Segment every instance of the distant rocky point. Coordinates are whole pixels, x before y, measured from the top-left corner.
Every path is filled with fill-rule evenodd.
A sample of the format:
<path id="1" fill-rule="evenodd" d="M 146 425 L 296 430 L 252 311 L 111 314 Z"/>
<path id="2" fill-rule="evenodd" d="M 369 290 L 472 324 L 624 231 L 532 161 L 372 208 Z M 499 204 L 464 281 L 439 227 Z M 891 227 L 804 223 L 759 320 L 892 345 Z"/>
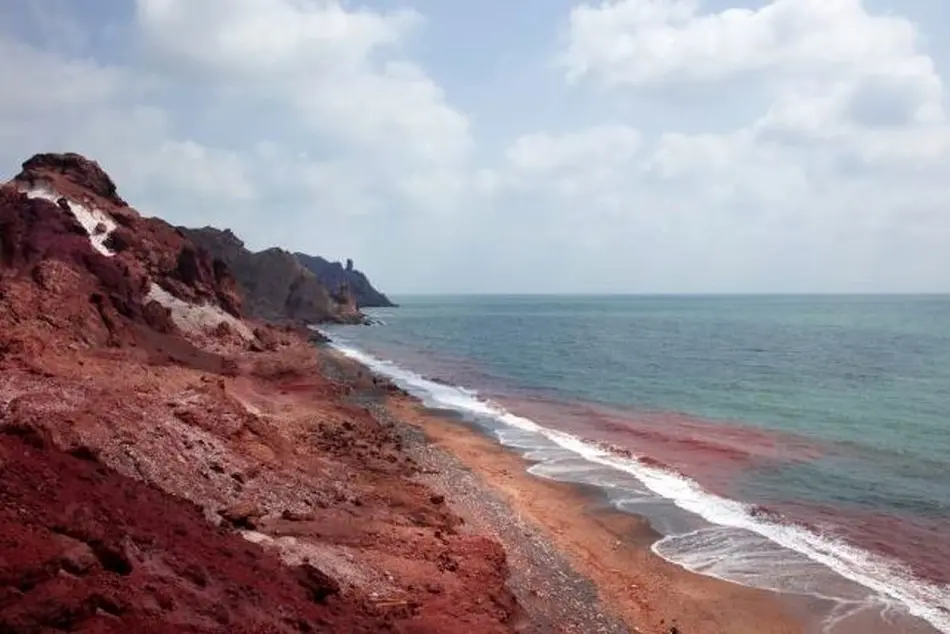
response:
<path id="1" fill-rule="evenodd" d="M 364 273 L 354 268 L 352 259 L 347 259 L 345 266 L 339 262 L 331 262 L 321 257 L 298 252 L 293 254 L 304 267 L 310 271 L 329 289 L 334 289 L 345 287 L 349 289 L 360 308 L 379 307 L 394 307 L 395 305 L 386 295 L 374 288 Z"/>
<path id="2" fill-rule="evenodd" d="M 333 322 L 348 323 L 361 323 L 365 320 L 358 308 L 360 304 L 352 289 L 341 283 L 327 284 L 302 265 L 293 254 L 278 248 L 272 248 L 257 252 L 250 251 L 232 231 L 208 227 L 194 229 L 178 228 L 197 245 L 225 263 L 234 276 L 243 294 L 246 312 L 250 316 L 273 321 L 287 319 L 309 323 Z"/>
<path id="3" fill-rule="evenodd" d="M 0 188 L 0 263 L 8 276 L 26 277 L 35 281 L 19 299 L 41 314 L 60 315 L 84 338 L 107 339 L 115 343 L 139 338 L 130 331 L 143 327 L 160 334 L 180 330 L 229 330 L 249 342 L 253 338 L 241 320 L 246 317 L 278 322 L 317 323 L 367 323 L 359 306 L 391 305 L 386 297 L 374 289 L 362 273 L 319 258 L 308 258 L 308 263 L 324 262 L 322 277 L 309 270 L 295 255 L 276 247 L 252 253 L 233 232 L 209 227 L 194 229 L 173 226 L 158 218 L 144 217 L 119 196 L 115 183 L 97 163 L 76 153 L 42 153 L 24 161 L 21 172 Z M 57 306 L 42 306 L 56 296 Z M 54 286 L 63 293 L 45 292 Z M 87 309 L 91 297 L 93 311 Z"/>

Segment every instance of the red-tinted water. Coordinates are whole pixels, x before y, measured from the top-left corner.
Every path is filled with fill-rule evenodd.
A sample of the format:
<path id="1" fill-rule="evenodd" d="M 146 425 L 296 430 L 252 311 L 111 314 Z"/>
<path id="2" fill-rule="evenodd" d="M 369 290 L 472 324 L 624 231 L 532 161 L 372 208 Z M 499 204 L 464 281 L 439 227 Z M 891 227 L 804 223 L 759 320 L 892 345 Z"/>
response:
<path id="1" fill-rule="evenodd" d="M 802 437 L 735 424 L 706 421 L 680 413 L 624 412 L 597 405 L 536 400 L 503 398 L 503 403 L 508 409 L 552 427 L 598 443 L 604 443 L 633 452 L 644 460 L 680 473 L 701 483 L 708 490 L 727 496 L 738 472 L 767 465 L 776 465 L 813 460 L 823 455 L 823 447 Z"/>
<path id="2" fill-rule="evenodd" d="M 950 518 L 927 518 L 906 514 L 900 517 L 877 513 L 866 510 L 788 501 L 775 506 L 785 518 L 821 527 L 824 531 L 871 552 L 877 553 L 907 565 L 917 577 L 941 584 L 950 584 Z"/>
<path id="3" fill-rule="evenodd" d="M 614 448 L 621 454 L 630 452 L 642 462 L 677 472 L 699 482 L 706 490 L 729 498 L 743 500 L 745 492 L 736 491 L 736 484 L 751 470 L 778 468 L 819 459 L 839 450 L 793 434 L 759 429 L 737 423 L 709 421 L 679 413 L 625 412 L 597 405 L 524 398 L 501 398 L 505 408 L 542 424 Z M 897 516 L 844 507 L 785 500 L 747 500 L 762 503 L 753 509 L 774 519 L 800 524 L 841 538 L 847 542 L 904 564 L 918 577 L 942 584 L 950 584 L 950 518 L 931 519 L 908 514 Z"/>

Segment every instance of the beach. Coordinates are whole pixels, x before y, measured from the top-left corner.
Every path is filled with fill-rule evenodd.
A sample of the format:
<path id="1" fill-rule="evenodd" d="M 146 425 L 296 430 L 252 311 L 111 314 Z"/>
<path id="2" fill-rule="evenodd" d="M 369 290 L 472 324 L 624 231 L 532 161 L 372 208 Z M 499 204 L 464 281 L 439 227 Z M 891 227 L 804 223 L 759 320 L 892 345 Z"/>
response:
<path id="1" fill-rule="evenodd" d="M 651 553 L 649 547 L 658 537 L 640 517 L 611 510 L 597 491 L 584 490 L 581 486 L 540 479 L 527 473 L 527 465 L 522 459 L 473 431 L 418 410 L 416 404 L 401 402 L 392 405 L 404 420 L 420 427 L 435 446 L 445 450 L 467 468 L 472 470 L 507 502 L 513 515 L 540 529 L 578 572 L 593 583 L 608 610 L 625 622 L 633 632 L 666 632 L 675 627 L 680 632 L 788 633 L 806 631 L 802 621 L 795 617 L 793 607 L 776 595 L 693 574 L 663 560 Z M 559 600 L 557 587 L 548 580 L 549 585 L 555 602 Z M 468 510 L 476 517 L 480 511 L 477 507 Z"/>
<path id="2" fill-rule="evenodd" d="M 397 311 L 379 311 L 379 328 L 327 328 L 335 349 L 397 383 L 440 415 L 444 414 L 524 460 L 521 469 L 545 481 L 581 485 L 608 511 L 637 516 L 656 531 L 647 550 L 677 567 L 779 597 L 805 629 L 833 633 L 950 632 L 950 588 L 947 584 L 948 536 L 945 421 L 946 398 L 941 389 L 950 342 L 939 328 L 947 303 L 935 298 L 732 298 L 520 296 L 413 298 Z"/>
<path id="3" fill-rule="evenodd" d="M 585 633 L 804 632 L 789 607 L 768 594 L 691 574 L 648 553 L 653 533 L 635 516 L 607 512 L 594 492 L 530 476 L 523 460 L 454 418 L 425 410 L 418 401 L 327 346 L 310 343 L 304 331 L 260 325 L 257 337 L 267 345 L 250 351 L 226 339 L 207 339 L 201 350 L 176 339 L 142 339 L 134 347 L 78 350 L 58 346 L 55 335 L 27 356 L 4 356 L 0 398 L 0 482 L 3 574 L 0 578 L 0 624 L 12 631 L 38 631 L 53 622 L 100 631 L 201 632 L 478 632 Z M 35 496 L 36 482 L 50 493 Z"/>
<path id="4" fill-rule="evenodd" d="M 242 311 L 249 291 L 232 277 L 225 263 L 190 241 L 185 232 L 129 208 L 101 167 L 76 154 L 34 156 L 14 181 L 0 188 L 0 220 L 6 237 L 0 286 L 0 632 L 39 633 L 54 630 L 191 634 L 332 633 L 469 634 L 627 632 L 655 633 L 800 631 L 785 607 L 764 593 L 690 574 L 648 553 L 654 534 L 635 516 L 606 512 L 595 491 L 536 478 L 525 472 L 526 463 L 456 417 L 434 413 L 369 364 L 356 363 L 293 317 L 275 321 Z M 313 309 L 339 323 L 363 322 L 352 295 L 343 293 L 327 305 L 326 289 L 284 252 L 272 252 L 278 261 L 261 275 L 309 281 Z"/>
<path id="5" fill-rule="evenodd" d="M 538 477 L 527 472 L 532 463 L 453 412 L 432 410 L 393 383 L 326 344 L 309 342 L 307 331 L 259 325 L 257 338 L 265 344 L 248 349 L 227 338 L 207 338 L 200 349 L 175 338 L 143 339 L 130 348 L 80 350 L 34 343 L 29 356 L 4 357 L 0 397 L 4 512 L 0 518 L 6 538 L 0 554 L 8 564 L 0 624 L 30 632 L 68 608 L 72 625 L 150 631 L 239 632 L 286 631 L 446 633 L 467 632 L 714 634 L 816 632 L 829 606 L 694 574 L 655 555 L 650 548 L 659 536 L 641 516 L 616 511 L 597 488 Z M 73 484 L 44 499 L 31 494 L 36 479 L 57 487 L 55 473 L 74 473 Z M 168 526 L 178 526 L 182 537 L 168 543 Z M 867 632 L 857 621 L 837 632 Z M 27 587 L 14 582 L 23 576 L 37 580 Z"/>
<path id="6" fill-rule="evenodd" d="M 417 398 L 404 394 L 389 394 L 375 407 L 376 416 L 405 425 L 407 438 L 416 438 L 405 446 L 424 468 L 420 480 L 445 494 L 447 503 L 472 529 L 489 533 L 504 545 L 512 572 L 509 585 L 529 618 L 526 631 L 682 633 L 783 633 L 820 631 L 807 617 L 814 604 L 808 600 L 792 601 L 786 597 L 691 573 L 654 555 L 649 547 L 659 537 L 641 517 L 615 511 L 595 488 L 538 478 L 527 472 L 530 463 L 456 416 L 424 407 Z M 350 377 L 367 372 L 359 365 L 330 351 L 333 371 Z"/>

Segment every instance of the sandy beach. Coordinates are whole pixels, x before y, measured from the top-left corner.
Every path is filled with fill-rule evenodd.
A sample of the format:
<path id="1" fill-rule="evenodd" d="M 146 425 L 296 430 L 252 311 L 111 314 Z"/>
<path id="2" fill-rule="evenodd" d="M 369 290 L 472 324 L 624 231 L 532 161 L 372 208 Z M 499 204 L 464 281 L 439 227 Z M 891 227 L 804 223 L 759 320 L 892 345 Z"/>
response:
<path id="1" fill-rule="evenodd" d="M 607 512 L 591 492 L 530 477 L 521 459 L 449 417 L 428 413 L 400 389 L 339 354 L 299 322 L 280 324 L 242 314 L 242 292 L 223 264 L 164 221 L 144 218 L 117 196 L 114 184 L 98 166 L 77 155 L 40 155 L 18 180 L 0 188 L 0 220 L 6 237 L 0 299 L 0 631 L 38 634 L 49 631 L 183 633 L 345 633 L 460 634 L 635 632 L 670 634 L 800 631 L 784 605 L 767 595 L 688 574 L 648 554 L 652 533 L 636 517 Z M 359 316 L 351 296 L 339 305 L 338 321 Z M 95 208 L 103 227 L 81 224 Z"/>
<path id="2" fill-rule="evenodd" d="M 950 634 L 950 43 L 950 0 L 594 0 L 463 2 L 428 0 L 0 0 L 0 263 L 0 634 Z"/>
<path id="3" fill-rule="evenodd" d="M 786 633 L 811 631 L 807 616 L 814 604 L 694 574 L 657 557 L 649 549 L 657 535 L 642 518 L 613 510 L 597 490 L 544 479 L 527 473 L 530 463 L 453 415 L 427 409 L 415 398 L 402 394 L 389 394 L 372 409 L 377 417 L 403 424 L 408 449 L 424 468 L 420 480 L 445 494 L 447 502 L 477 532 L 489 532 L 505 546 L 511 571 L 509 585 L 530 618 L 524 631 L 683 633 Z M 334 369 L 359 385 L 353 374 L 368 375 L 357 363 L 327 350 Z"/>

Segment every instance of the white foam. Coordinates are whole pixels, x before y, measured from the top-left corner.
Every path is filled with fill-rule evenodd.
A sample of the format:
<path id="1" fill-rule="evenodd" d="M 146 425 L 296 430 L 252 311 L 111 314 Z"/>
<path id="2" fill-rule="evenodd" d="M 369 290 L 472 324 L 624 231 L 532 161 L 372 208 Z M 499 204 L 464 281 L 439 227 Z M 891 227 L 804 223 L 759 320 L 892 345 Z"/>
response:
<path id="1" fill-rule="evenodd" d="M 111 233 L 117 228 L 116 222 L 105 212 L 99 209 L 86 206 L 66 198 L 69 210 L 85 230 L 94 249 L 101 254 L 108 257 L 116 254 L 105 245 Z M 59 199 L 65 197 L 46 187 L 35 187 L 33 188 L 24 188 L 20 190 L 30 198 L 42 199 L 57 204 Z M 97 231 L 101 226 L 105 230 Z"/>
<path id="2" fill-rule="evenodd" d="M 868 599 L 869 593 L 864 587 L 846 581 L 829 568 L 795 551 L 783 547 L 756 533 L 730 527 L 713 525 L 660 539 L 654 550 L 662 556 L 696 572 L 748 585 L 777 591 L 811 595 L 841 601 L 861 601 Z"/>
<path id="3" fill-rule="evenodd" d="M 464 388 L 445 385 L 428 380 L 391 362 L 375 358 L 357 349 L 331 341 L 331 345 L 340 352 L 392 380 L 430 407 L 451 409 L 464 414 L 487 418 L 522 431 L 536 433 L 592 463 L 612 468 L 632 475 L 651 492 L 715 525 L 744 530 L 801 555 L 851 581 L 870 589 L 884 600 L 900 603 L 910 614 L 926 621 L 939 631 L 950 634 L 950 587 L 916 579 L 905 566 L 833 538 L 829 538 L 804 527 L 789 525 L 752 516 L 748 505 L 707 492 L 696 482 L 676 474 L 645 465 L 637 460 L 619 457 L 569 434 L 542 427 L 530 419 L 518 416 Z M 716 575 L 716 570 L 705 570 L 707 574 Z M 675 561 L 685 567 L 690 562 Z"/>

